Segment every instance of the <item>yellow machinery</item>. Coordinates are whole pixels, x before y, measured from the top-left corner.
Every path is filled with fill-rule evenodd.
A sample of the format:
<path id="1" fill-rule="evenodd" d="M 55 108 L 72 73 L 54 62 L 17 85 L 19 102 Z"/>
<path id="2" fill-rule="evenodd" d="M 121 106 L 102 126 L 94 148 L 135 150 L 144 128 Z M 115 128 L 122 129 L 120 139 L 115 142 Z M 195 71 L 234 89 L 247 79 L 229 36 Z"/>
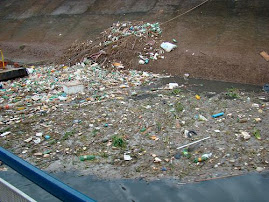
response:
<path id="1" fill-rule="evenodd" d="M 0 68 L 6 69 L 5 68 L 4 56 L 2 50 L 0 50 L 1 54 L 2 61 L 1 59 L 0 62 Z"/>

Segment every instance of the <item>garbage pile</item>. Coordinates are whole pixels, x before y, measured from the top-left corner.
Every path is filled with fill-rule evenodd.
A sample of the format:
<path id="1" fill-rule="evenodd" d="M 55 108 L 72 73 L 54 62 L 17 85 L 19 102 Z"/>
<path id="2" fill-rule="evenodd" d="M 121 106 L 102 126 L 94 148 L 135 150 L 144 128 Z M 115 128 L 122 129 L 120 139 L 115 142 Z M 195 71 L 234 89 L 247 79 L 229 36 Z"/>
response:
<path id="1" fill-rule="evenodd" d="M 27 116 L 31 116 L 34 114 L 45 114 L 57 109 L 58 105 L 69 103 L 71 102 L 81 104 L 94 101 L 100 101 L 106 99 L 117 99 L 117 91 L 120 89 L 141 85 L 146 81 L 150 81 L 160 77 L 156 74 L 151 74 L 134 70 L 129 71 L 124 73 L 117 70 L 113 71 L 109 71 L 102 68 L 96 63 L 91 65 L 86 65 L 83 63 L 69 67 L 61 65 L 61 66 L 44 66 L 35 68 L 34 66 L 28 67 L 29 77 L 22 78 L 5 82 L 2 83 L 2 89 L 0 89 L 0 110 L 4 110 L 6 114 L 2 114 L 0 122 L 2 124 L 6 124 L 14 122 L 18 123 L 21 120 L 17 118 L 10 119 L 9 115 L 24 114 Z"/>
<path id="2" fill-rule="evenodd" d="M 159 23 L 130 22 L 119 22 L 113 24 L 110 28 L 102 32 L 96 40 L 79 43 L 75 43 L 64 52 L 64 55 L 59 62 L 67 64 L 74 64 L 77 62 L 82 62 L 86 60 L 92 63 L 98 62 L 102 67 L 111 68 L 134 68 L 139 65 L 147 64 L 151 61 L 160 59 L 164 59 L 164 50 L 169 52 L 176 47 L 176 45 L 168 42 L 161 43 L 161 36 L 162 32 Z"/>

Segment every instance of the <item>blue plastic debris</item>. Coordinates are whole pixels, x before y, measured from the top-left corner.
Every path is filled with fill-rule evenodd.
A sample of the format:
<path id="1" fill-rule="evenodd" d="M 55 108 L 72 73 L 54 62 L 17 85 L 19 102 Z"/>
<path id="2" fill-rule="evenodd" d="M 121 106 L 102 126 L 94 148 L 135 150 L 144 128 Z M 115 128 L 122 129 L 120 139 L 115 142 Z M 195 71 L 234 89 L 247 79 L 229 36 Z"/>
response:
<path id="1" fill-rule="evenodd" d="M 218 113 L 211 116 L 214 118 L 216 118 L 224 115 L 224 112 L 220 112 L 222 113 Z"/>
<path id="2" fill-rule="evenodd" d="M 47 140 L 51 138 L 50 137 L 49 135 L 45 135 L 45 139 Z"/>

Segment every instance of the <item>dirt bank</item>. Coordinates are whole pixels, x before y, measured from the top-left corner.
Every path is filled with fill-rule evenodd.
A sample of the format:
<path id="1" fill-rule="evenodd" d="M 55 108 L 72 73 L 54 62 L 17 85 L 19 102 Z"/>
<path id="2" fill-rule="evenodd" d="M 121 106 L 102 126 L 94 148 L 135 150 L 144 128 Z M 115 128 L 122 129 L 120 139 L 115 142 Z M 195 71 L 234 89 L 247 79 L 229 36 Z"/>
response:
<path id="1" fill-rule="evenodd" d="M 263 50 L 268 51 L 268 17 L 268 1 L 258 0 L 251 2 L 226 0 L 224 1 L 216 0 L 209 2 L 189 13 L 167 24 L 162 25 L 163 33 L 163 40 L 171 41 L 174 37 L 178 42 L 178 48 L 170 54 L 166 55 L 167 59 L 154 62 L 142 67 L 136 66 L 132 68 L 147 70 L 155 72 L 165 72 L 180 76 L 187 72 L 192 77 L 262 85 L 269 81 L 268 64 L 259 54 Z M 65 1 L 42 1 L 15 1 L 1 1 L 1 13 L 0 48 L 4 50 L 6 57 L 12 60 L 26 62 L 51 61 L 61 55 L 63 50 L 75 41 L 94 40 L 100 32 L 109 27 L 115 22 L 119 21 L 134 20 L 154 22 L 163 22 L 197 5 L 203 1 L 127 1 L 123 4 L 118 1 L 81 1 L 77 2 Z"/>

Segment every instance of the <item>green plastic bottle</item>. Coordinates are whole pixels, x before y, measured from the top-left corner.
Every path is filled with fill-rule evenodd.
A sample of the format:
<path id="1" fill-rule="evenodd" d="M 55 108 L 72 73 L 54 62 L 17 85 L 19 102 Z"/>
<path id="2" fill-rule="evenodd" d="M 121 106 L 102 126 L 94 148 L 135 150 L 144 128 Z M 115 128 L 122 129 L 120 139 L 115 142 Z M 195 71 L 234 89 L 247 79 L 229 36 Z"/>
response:
<path id="1" fill-rule="evenodd" d="M 90 160 L 94 160 L 96 157 L 93 155 L 83 155 L 81 156 L 80 157 L 80 161 Z"/>

